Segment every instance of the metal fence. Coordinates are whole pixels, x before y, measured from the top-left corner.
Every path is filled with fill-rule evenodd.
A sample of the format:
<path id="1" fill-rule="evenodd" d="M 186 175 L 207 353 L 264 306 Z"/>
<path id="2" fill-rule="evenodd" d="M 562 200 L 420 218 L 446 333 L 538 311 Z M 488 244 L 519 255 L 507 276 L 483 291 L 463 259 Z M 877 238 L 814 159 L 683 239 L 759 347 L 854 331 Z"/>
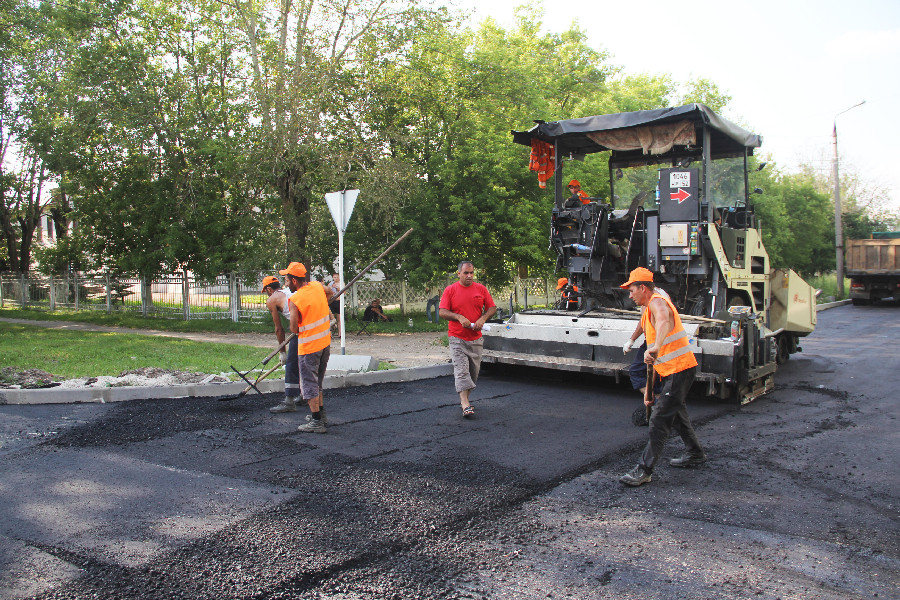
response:
<path id="1" fill-rule="evenodd" d="M 227 319 L 235 322 L 242 321 L 267 320 L 269 316 L 265 306 L 266 296 L 260 290 L 259 284 L 244 284 L 245 281 L 261 281 L 264 276 L 276 273 L 236 273 L 221 275 L 211 282 L 196 281 L 188 272 L 146 281 L 138 278 L 108 274 L 83 274 L 75 272 L 57 276 L 0 273 L 0 307 L 9 306 L 52 311 L 62 309 L 103 311 L 107 313 L 127 312 L 148 316 L 188 320 L 197 319 Z M 346 307 L 350 315 L 360 315 L 372 299 L 379 298 L 387 310 L 400 310 L 401 314 L 424 312 L 428 299 L 443 292 L 443 286 L 413 287 L 402 281 L 359 281 L 346 294 Z M 544 278 L 517 279 L 507 286 L 490 290 L 498 306 L 505 311 L 513 312 L 521 308 L 549 306 L 555 299 L 555 288 Z"/>

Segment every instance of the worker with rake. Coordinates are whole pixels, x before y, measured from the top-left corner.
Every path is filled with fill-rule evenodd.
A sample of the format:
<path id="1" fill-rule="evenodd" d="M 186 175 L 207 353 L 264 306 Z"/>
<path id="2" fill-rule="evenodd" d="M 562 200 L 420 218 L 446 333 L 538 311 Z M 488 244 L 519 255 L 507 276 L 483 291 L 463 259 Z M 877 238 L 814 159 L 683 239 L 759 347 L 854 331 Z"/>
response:
<path id="1" fill-rule="evenodd" d="M 330 354 L 331 334 L 331 315 L 328 304 L 333 294 L 332 290 L 318 282 L 309 280 L 306 269 L 302 263 L 292 261 L 287 268 L 278 272 L 284 275 L 293 294 L 289 297 L 290 323 L 290 330 L 297 335 L 297 349 L 299 370 L 300 390 L 303 398 L 311 410 L 306 423 L 298 427 L 298 432 L 319 433 L 327 433 L 327 419 L 323 403 L 322 386 Z"/>

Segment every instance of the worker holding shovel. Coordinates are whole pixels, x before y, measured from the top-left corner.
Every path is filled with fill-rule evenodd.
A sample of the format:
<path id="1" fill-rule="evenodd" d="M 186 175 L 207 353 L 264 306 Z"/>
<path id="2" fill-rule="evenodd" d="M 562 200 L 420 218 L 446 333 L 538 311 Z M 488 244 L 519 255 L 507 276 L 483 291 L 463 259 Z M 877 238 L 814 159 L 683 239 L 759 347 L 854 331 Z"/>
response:
<path id="1" fill-rule="evenodd" d="M 688 336 L 673 305 L 655 290 L 652 272 L 641 266 L 631 272 L 629 280 L 620 287 L 629 290 L 630 298 L 639 306 L 647 308 L 642 312 L 641 325 L 648 345 L 644 355 L 644 362 L 653 366 L 663 385 L 662 390 L 650 419 L 649 440 L 636 467 L 618 480 L 629 486 L 638 486 L 651 481 L 652 472 L 660 458 L 666 440 L 673 426 L 680 435 L 685 445 L 685 452 L 681 457 L 671 460 L 669 464 L 678 467 L 690 467 L 705 463 L 706 456 L 688 417 L 685 398 L 696 376 L 698 362 L 690 348 Z M 653 402 L 651 393 L 646 393 L 645 402 L 648 406 Z M 652 381 L 647 381 L 648 388 L 652 387 Z"/>
<path id="2" fill-rule="evenodd" d="M 322 395 L 322 386 L 330 354 L 331 334 L 331 315 L 328 304 L 333 294 L 332 290 L 315 281 L 309 281 L 306 269 L 302 263 L 292 262 L 288 267 L 278 272 L 286 276 L 290 289 L 294 292 L 289 299 L 290 317 L 290 330 L 297 335 L 297 346 L 301 392 L 311 411 L 308 422 L 298 427 L 298 432 L 327 433 L 326 419 Z"/>

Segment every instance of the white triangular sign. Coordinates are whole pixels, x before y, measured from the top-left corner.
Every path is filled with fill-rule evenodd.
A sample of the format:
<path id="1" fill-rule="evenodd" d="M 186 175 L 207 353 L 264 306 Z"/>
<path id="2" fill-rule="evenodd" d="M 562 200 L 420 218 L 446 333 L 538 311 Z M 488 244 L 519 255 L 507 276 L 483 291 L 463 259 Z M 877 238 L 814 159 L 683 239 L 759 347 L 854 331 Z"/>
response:
<path id="1" fill-rule="evenodd" d="M 359 193 L 358 189 L 335 192 L 325 194 L 325 199 L 334 222 L 339 230 L 346 231 L 347 225 L 352 214 Z"/>

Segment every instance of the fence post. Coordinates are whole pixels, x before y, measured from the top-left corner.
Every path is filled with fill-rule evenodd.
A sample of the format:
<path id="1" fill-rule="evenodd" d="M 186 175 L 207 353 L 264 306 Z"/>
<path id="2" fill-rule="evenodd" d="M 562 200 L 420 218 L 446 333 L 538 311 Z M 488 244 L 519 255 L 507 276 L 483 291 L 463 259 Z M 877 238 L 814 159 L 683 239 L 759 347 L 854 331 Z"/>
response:
<path id="1" fill-rule="evenodd" d="M 232 322 L 239 322 L 240 294 L 237 285 L 237 279 L 235 273 L 231 272 L 229 275 L 229 303 L 231 312 Z"/>
<path id="2" fill-rule="evenodd" d="M 407 286 L 406 281 L 401 281 L 401 300 L 400 298 L 401 315 L 406 316 L 407 292 Z"/>
<path id="3" fill-rule="evenodd" d="M 3 284 L 3 277 L 1 272 L 0 274 L 0 308 L 4 308 Z"/>
<path id="4" fill-rule="evenodd" d="M 56 297 L 54 279 L 52 273 L 49 277 L 49 311 L 55 311 L 56 301 Z"/>
<path id="5" fill-rule="evenodd" d="M 107 314 L 111 314 L 111 288 L 109 274 L 107 271 L 104 275 L 105 284 L 106 302 L 106 310 Z"/>
<path id="6" fill-rule="evenodd" d="M 77 271 L 73 271 L 73 277 L 74 299 L 74 308 L 76 312 L 79 310 L 79 293 L 78 282 Z"/>
<path id="7" fill-rule="evenodd" d="M 357 285 L 355 282 L 350 289 L 351 305 L 353 308 L 355 314 L 357 310 L 358 304 L 357 289 Z"/>
<path id="8" fill-rule="evenodd" d="M 148 306 L 147 298 L 148 294 L 148 285 L 145 277 L 141 276 L 140 280 L 141 302 L 141 312 L 143 317 L 147 317 L 149 307 Z"/>
<path id="9" fill-rule="evenodd" d="M 185 322 L 190 320 L 189 288 L 189 284 L 188 273 L 186 269 L 183 269 L 182 276 L 183 276 L 182 287 L 183 314 Z"/>
<path id="10" fill-rule="evenodd" d="M 24 273 L 20 275 L 20 307 L 25 308 L 27 301 L 27 287 L 26 289 L 27 281 Z"/>
<path id="11" fill-rule="evenodd" d="M 545 306 L 550 309 L 550 284 L 549 279 L 545 277 L 544 280 L 545 302 Z"/>

